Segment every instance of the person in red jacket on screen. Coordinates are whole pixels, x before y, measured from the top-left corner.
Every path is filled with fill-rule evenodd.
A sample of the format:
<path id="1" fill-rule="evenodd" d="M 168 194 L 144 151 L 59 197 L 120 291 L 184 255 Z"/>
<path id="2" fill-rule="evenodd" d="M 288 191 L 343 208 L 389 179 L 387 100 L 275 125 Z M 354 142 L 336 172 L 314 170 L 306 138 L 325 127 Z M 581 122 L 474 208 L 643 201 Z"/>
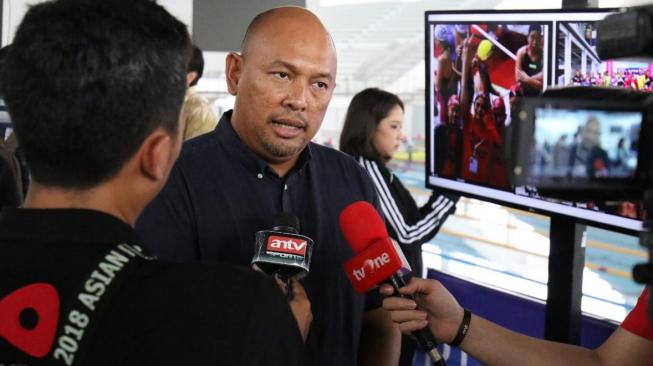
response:
<path id="1" fill-rule="evenodd" d="M 490 105 L 489 92 L 476 94 L 476 96 L 472 96 L 472 89 L 463 87 L 461 91 L 460 110 L 463 123 L 463 149 L 461 167 L 462 177 L 465 181 L 480 184 L 489 184 L 491 173 L 490 162 L 495 144 L 500 143 L 500 137 L 496 128 Z M 463 43 L 462 60 L 462 85 L 468 85 L 471 77 L 472 60 L 476 51 L 469 38 Z M 473 109 L 473 113 L 469 112 Z"/>
<path id="2" fill-rule="evenodd" d="M 507 117 L 504 99 L 502 98 L 496 98 L 492 103 L 492 114 L 494 121 L 496 130 L 499 136 L 498 142 L 495 143 L 492 153 L 491 160 L 491 174 L 489 183 L 493 186 L 503 188 L 508 188 L 509 186 L 507 174 L 504 148 L 505 144 L 505 124 Z"/>

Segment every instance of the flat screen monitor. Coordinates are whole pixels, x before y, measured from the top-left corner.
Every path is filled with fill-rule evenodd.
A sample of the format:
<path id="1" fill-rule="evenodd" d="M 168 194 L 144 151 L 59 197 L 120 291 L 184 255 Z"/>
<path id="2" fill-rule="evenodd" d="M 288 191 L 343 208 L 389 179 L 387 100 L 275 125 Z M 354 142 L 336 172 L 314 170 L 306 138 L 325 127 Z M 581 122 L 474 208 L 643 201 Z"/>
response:
<path id="1" fill-rule="evenodd" d="M 618 203 L 616 208 L 604 209 L 605 205 L 592 202 L 563 202 L 542 197 L 529 186 L 512 186 L 507 179 L 505 136 L 510 133 L 520 97 L 538 97 L 549 88 L 569 85 L 610 86 L 650 91 L 652 65 L 647 63 L 601 60 L 596 53 L 596 23 L 615 10 L 600 9 L 577 11 L 434 11 L 425 13 L 426 89 L 426 119 L 427 149 L 426 178 L 427 186 L 447 189 L 463 195 L 540 213 L 569 216 L 585 223 L 633 234 L 642 229 L 641 210 L 627 210 L 622 207 L 632 207 L 632 202 Z M 570 148 L 582 132 L 582 124 L 590 117 L 591 111 L 543 111 L 538 111 L 540 145 L 536 159 L 540 159 L 538 174 L 555 175 L 552 139 L 566 137 L 560 144 Z M 632 156 L 615 156 L 621 137 L 629 144 L 628 136 L 642 118 L 632 113 L 612 114 L 606 113 L 593 116 L 606 121 L 603 133 L 610 164 L 622 158 L 623 165 L 609 172 L 618 175 L 630 175 Z"/>

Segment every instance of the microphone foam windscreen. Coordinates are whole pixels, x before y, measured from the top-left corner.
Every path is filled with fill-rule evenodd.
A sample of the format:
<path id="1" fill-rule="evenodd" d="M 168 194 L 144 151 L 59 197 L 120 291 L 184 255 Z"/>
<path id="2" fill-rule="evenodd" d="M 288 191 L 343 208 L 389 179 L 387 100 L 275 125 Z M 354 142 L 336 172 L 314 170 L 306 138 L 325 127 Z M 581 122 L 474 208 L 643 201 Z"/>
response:
<path id="1" fill-rule="evenodd" d="M 369 203 L 365 201 L 357 201 L 347 206 L 341 213 L 339 219 L 340 227 L 347 242 L 354 252 L 358 253 L 364 250 L 378 240 L 388 237 L 388 233 L 383 220 L 375 208 Z"/>
<path id="2" fill-rule="evenodd" d="M 285 212 L 277 213 L 273 218 L 273 222 L 272 227 L 276 227 L 289 228 L 293 229 L 296 233 L 300 231 L 300 225 L 299 220 L 297 216 L 291 213 Z"/>

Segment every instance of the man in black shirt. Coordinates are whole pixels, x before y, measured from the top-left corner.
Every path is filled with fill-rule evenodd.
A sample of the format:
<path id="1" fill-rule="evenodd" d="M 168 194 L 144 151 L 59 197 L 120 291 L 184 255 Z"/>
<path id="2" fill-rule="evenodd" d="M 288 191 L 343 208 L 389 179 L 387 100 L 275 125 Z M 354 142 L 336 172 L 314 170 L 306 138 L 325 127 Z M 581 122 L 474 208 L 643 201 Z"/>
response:
<path id="1" fill-rule="evenodd" d="M 601 148 L 601 125 L 599 120 L 595 116 L 590 116 L 582 127 L 580 141 L 572 146 L 570 150 L 568 169 L 568 175 L 571 177 L 577 177 L 589 179 L 604 177 L 609 176 L 610 161 L 605 150 Z"/>
<path id="2" fill-rule="evenodd" d="M 173 170 L 170 181 L 159 196 L 144 212 L 137 227 L 147 246 L 163 258 L 185 262 L 211 260 L 248 265 L 254 253 L 254 236 L 257 231 L 271 228 L 270 219 L 279 212 L 294 213 L 300 220 L 300 233 L 311 237 L 315 242 L 309 276 L 302 280 L 311 301 L 314 318 L 307 342 L 312 359 L 318 365 L 356 366 L 358 358 L 362 364 L 397 364 L 400 334 L 374 296 L 364 297 L 353 292 L 342 266 L 354 254 L 345 242 L 338 225 L 339 214 L 348 205 L 361 199 L 376 204 L 377 199 L 371 179 L 354 160 L 338 151 L 310 143 L 321 124 L 335 86 L 336 70 L 336 54 L 331 37 L 315 15 L 302 8 L 282 7 L 259 14 L 248 27 L 241 54 L 233 52 L 228 55 L 226 73 L 229 92 L 236 96 L 234 109 L 224 114 L 215 131 L 197 138 L 185 144 L 179 161 Z"/>
<path id="3" fill-rule="evenodd" d="M 9 163 L 4 157 L 0 156 L 0 208 L 7 206 L 12 207 L 16 207 L 20 204 L 20 200 L 16 184 L 16 180 L 14 176 L 13 172 Z"/>
<path id="4" fill-rule="evenodd" d="M 0 364 L 11 365 L 302 365 L 302 334 L 306 334 L 311 317 L 307 296 L 298 282 L 292 283 L 295 296 L 290 306 L 273 281 L 255 272 L 226 265 L 184 265 L 161 262 L 141 250 L 139 238 L 132 227 L 141 211 L 163 186 L 181 148 L 180 111 L 184 95 L 190 42 L 186 27 L 151 0 L 60 0 L 32 6 L 18 29 L 1 79 L 7 105 L 34 179 L 22 209 L 4 209 L 0 215 Z"/>

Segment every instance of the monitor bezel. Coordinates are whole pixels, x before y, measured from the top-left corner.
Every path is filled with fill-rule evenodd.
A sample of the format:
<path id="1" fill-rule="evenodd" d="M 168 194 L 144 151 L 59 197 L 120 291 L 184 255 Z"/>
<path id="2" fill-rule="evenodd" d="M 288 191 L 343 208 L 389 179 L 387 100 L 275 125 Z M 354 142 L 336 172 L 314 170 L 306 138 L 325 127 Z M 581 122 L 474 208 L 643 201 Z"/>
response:
<path id="1" fill-rule="evenodd" d="M 432 72 L 433 48 L 431 24 L 450 24 L 487 23 L 530 24 L 535 22 L 549 25 L 548 48 L 546 76 L 546 86 L 552 85 L 554 61 L 556 59 L 555 40 L 558 28 L 558 22 L 588 22 L 601 20 L 605 16 L 618 10 L 614 8 L 596 8 L 594 9 L 552 9 L 530 10 L 450 10 L 426 11 L 424 16 L 425 56 L 425 129 L 426 141 L 425 184 L 427 188 L 434 188 L 489 202 L 548 216 L 563 216 L 591 226 L 607 229 L 630 235 L 638 235 L 643 228 L 643 222 L 639 220 L 548 201 L 519 195 L 513 192 L 487 187 L 452 179 L 430 176 L 433 169 L 432 142 L 432 111 L 434 94 Z M 506 14 L 509 18 L 518 14 L 520 19 L 515 21 L 505 18 Z"/>

